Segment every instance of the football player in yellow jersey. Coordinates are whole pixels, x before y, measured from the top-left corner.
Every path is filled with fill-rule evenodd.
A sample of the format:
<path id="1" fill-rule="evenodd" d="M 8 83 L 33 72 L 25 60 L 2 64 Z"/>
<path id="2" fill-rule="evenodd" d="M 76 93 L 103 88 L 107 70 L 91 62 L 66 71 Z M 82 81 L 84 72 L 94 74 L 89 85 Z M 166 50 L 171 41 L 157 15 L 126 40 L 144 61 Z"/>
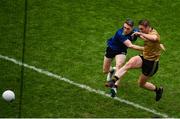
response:
<path id="1" fill-rule="evenodd" d="M 138 82 L 139 86 L 148 90 L 153 91 L 156 93 L 156 101 L 158 101 L 161 99 L 163 91 L 163 89 L 164 88 L 160 87 L 159 88 L 153 84 L 149 82 L 148 82 L 150 78 L 151 77 L 157 72 L 158 68 L 159 60 L 161 52 L 161 50 L 165 50 L 164 46 L 161 44 L 160 43 L 160 36 L 156 30 L 150 26 L 150 24 L 148 20 L 140 20 L 139 23 L 139 31 L 141 32 L 136 32 L 132 35 L 135 35 L 139 37 L 144 40 L 144 50 L 142 54 L 142 55 L 132 57 L 121 69 L 117 70 L 115 74 L 112 78 L 112 80 L 108 82 L 108 84 L 111 89 L 111 95 L 112 97 L 116 96 L 117 90 L 116 82 L 121 80 L 121 78 L 129 69 L 142 68 L 142 72 L 139 78 Z"/>

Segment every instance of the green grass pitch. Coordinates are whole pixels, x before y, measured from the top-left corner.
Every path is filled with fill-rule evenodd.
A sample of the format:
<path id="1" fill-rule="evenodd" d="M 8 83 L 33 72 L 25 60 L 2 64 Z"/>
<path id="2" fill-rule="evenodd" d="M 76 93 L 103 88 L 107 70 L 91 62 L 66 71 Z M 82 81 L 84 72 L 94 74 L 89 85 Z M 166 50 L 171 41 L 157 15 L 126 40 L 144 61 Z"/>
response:
<path id="1" fill-rule="evenodd" d="M 154 84 L 164 87 L 164 94 L 160 102 L 155 102 L 154 98 L 155 94 L 138 87 L 137 82 L 138 77 L 141 71 L 139 70 L 133 70 L 129 71 L 122 81 L 121 87 L 118 91 L 118 97 L 125 99 L 151 109 L 154 109 L 161 113 L 168 114 L 169 117 L 180 117 L 180 69 L 179 71 L 180 64 L 179 60 L 180 56 L 180 33 L 180 7 L 180 0 L 28 0 L 27 17 L 27 25 L 25 55 L 25 63 L 41 68 L 45 69 L 51 72 L 67 78 L 77 83 L 88 85 L 94 89 L 102 90 L 108 93 L 108 90 L 104 86 L 106 76 L 102 74 L 102 66 L 104 53 L 106 46 L 106 40 L 113 35 L 117 29 L 121 27 L 126 18 L 131 18 L 135 20 L 136 26 L 138 21 L 144 18 L 149 19 L 153 27 L 160 33 L 162 42 L 166 47 L 167 51 L 162 54 L 160 61 L 160 67 L 158 72 L 151 80 Z M 24 82 L 22 104 L 22 117 L 88 117 L 92 118 L 101 117 L 148 117 L 157 116 L 151 113 L 100 95 L 96 94 L 59 80 L 41 74 L 29 69 L 25 68 L 24 75 Z M 22 52 L 22 46 L 24 22 L 24 0 L 0 0 L 0 55 L 7 56 L 15 59 L 21 62 Z M 12 103 L 7 103 L 0 97 L 0 117 L 18 117 L 20 83 L 21 67 L 11 62 L 0 59 L 0 95 L 6 90 L 10 89 L 14 91 L 16 95 L 16 100 Z M 129 49 L 127 60 L 131 57 L 140 53 Z M 135 43 L 143 46 L 143 41 L 139 40 Z"/>

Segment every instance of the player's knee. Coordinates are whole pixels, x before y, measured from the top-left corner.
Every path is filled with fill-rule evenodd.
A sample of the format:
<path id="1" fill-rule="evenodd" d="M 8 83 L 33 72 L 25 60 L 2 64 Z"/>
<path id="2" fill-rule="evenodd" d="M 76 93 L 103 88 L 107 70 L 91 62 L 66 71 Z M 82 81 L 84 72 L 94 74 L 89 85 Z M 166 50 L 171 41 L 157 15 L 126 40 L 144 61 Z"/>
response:
<path id="1" fill-rule="evenodd" d="M 127 62 L 125 65 L 125 69 L 129 69 L 132 68 L 133 64 L 132 62 Z"/>

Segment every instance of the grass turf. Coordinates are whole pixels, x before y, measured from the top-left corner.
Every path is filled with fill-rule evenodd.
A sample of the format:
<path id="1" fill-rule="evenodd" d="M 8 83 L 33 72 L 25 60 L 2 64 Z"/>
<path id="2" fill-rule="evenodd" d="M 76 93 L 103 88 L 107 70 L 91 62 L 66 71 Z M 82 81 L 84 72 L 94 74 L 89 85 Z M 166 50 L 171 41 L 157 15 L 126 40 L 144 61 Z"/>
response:
<path id="1" fill-rule="evenodd" d="M 149 19 L 154 27 L 158 30 L 161 36 L 162 44 L 163 42 L 168 50 L 161 56 L 160 67 L 158 72 L 151 81 L 159 86 L 162 85 L 165 89 L 163 97 L 161 101 L 157 103 L 154 100 L 154 94 L 145 90 L 141 89 L 137 86 L 137 80 L 140 70 L 133 70 L 128 73 L 122 81 L 122 85 L 118 92 L 118 96 L 137 103 L 149 108 L 153 108 L 161 112 L 167 113 L 169 116 L 180 117 L 179 110 L 180 92 L 178 88 L 180 83 L 179 79 L 180 75 L 178 68 L 179 66 L 179 35 L 179 8 L 180 2 L 177 0 L 143 0 L 133 0 L 129 1 L 123 0 L 109 0 L 105 1 L 101 0 L 98 1 L 94 0 L 67 0 L 50 0 L 46 1 L 38 0 L 28 0 L 27 31 L 25 54 L 25 62 L 29 64 L 37 66 L 70 79 L 76 82 L 88 85 L 93 88 L 108 91 L 104 87 L 105 77 L 102 73 L 102 65 L 103 57 L 106 45 L 106 40 L 113 35 L 118 28 L 120 28 L 123 22 L 126 18 L 130 18 L 134 19 L 137 25 L 138 20 L 145 18 Z M 23 117 L 152 117 L 152 114 L 118 102 L 88 92 L 61 81 L 57 81 L 29 70 L 25 68 L 25 79 L 22 114 Z M 0 16 L 0 54 L 9 56 L 21 60 L 22 50 L 22 46 L 24 11 L 24 0 L 15 1 L 11 0 L 1 0 Z M 11 63 L 9 63 L 0 59 L 0 88 L 0 93 L 9 88 L 14 89 L 16 93 L 17 100 L 11 104 L 7 104 L 1 98 L 0 103 L 4 110 L 0 110 L 0 117 L 17 117 L 18 109 L 18 103 L 20 71 L 20 67 Z M 139 53 L 135 51 L 129 50 L 128 58 Z M 137 41 L 137 44 L 142 44 L 142 41 Z"/>

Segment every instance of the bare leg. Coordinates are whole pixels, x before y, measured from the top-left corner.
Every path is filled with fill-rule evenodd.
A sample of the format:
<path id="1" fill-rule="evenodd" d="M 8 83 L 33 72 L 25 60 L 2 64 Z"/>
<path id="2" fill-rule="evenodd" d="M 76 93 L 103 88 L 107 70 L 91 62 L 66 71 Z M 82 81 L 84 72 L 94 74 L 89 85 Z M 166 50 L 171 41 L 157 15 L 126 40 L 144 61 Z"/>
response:
<path id="1" fill-rule="evenodd" d="M 140 68 L 142 65 L 142 58 L 141 60 L 140 56 L 135 56 L 133 57 L 120 69 L 116 71 L 115 76 L 119 78 L 120 80 L 121 78 L 121 77 L 125 75 L 126 72 L 130 69 L 136 68 Z"/>
<path id="2" fill-rule="evenodd" d="M 156 87 L 155 85 L 149 82 L 146 81 L 148 81 L 150 77 L 146 76 L 143 74 L 141 74 L 138 81 L 139 86 L 146 89 L 151 91 L 155 91 Z"/>
<path id="3" fill-rule="evenodd" d="M 155 100 L 158 101 L 161 99 L 163 92 L 163 87 L 160 87 L 158 88 L 153 84 L 149 82 L 146 81 L 148 81 L 150 77 L 146 76 L 143 74 L 141 74 L 138 81 L 139 86 L 145 89 L 152 91 L 154 91 L 156 94 Z"/>
<path id="4" fill-rule="evenodd" d="M 117 93 L 117 87 L 115 86 L 118 86 L 120 82 L 120 78 L 121 79 L 124 74 L 125 76 L 125 74 L 128 70 L 129 69 L 136 68 L 140 68 L 142 65 L 142 58 L 141 60 L 140 56 L 134 56 L 136 57 L 132 57 L 123 67 L 116 71 L 115 75 L 112 77 L 112 81 L 107 84 L 108 87 L 111 87 L 110 91 L 111 93 L 111 97 L 115 97 Z M 115 85 L 114 83 L 115 80 Z"/>
<path id="5" fill-rule="evenodd" d="M 109 73 L 110 68 L 112 60 L 111 58 L 104 57 L 103 68 L 103 73 L 105 74 Z"/>
<path id="6" fill-rule="evenodd" d="M 117 54 L 115 58 L 116 62 L 116 71 L 120 70 L 121 67 L 122 69 L 123 64 L 124 64 L 126 59 L 126 55 L 122 54 L 118 55 Z M 119 82 L 119 80 L 114 84 L 117 86 L 118 86 Z"/>
<path id="7" fill-rule="evenodd" d="M 116 66 L 116 70 L 118 70 L 122 67 L 125 62 L 126 58 L 126 55 L 122 54 L 117 55 L 115 56 Z"/>

